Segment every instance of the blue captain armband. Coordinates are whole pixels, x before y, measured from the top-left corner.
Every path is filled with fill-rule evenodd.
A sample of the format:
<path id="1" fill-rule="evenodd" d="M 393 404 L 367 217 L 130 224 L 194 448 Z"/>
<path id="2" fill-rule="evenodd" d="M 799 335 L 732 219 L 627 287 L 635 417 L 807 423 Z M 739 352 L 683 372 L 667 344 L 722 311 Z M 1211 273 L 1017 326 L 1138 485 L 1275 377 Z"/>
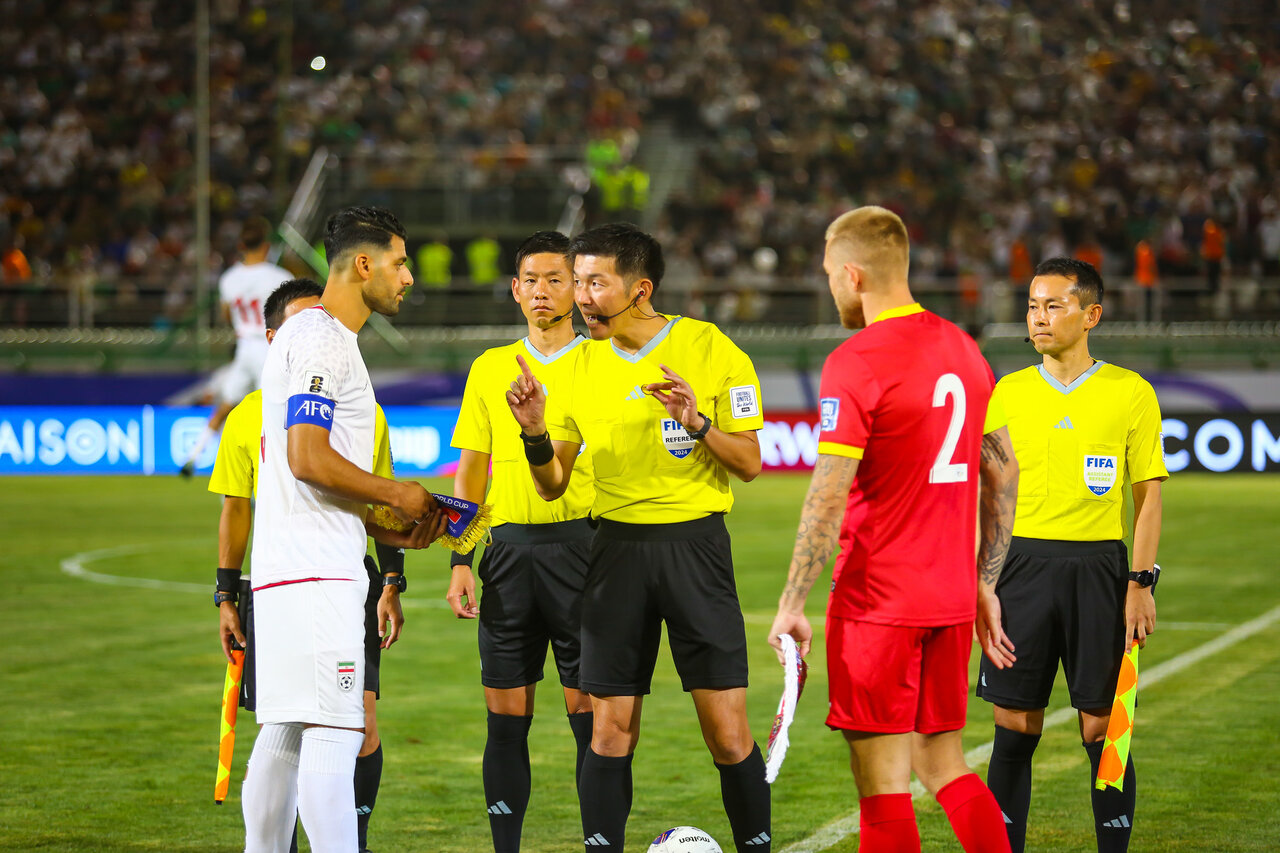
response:
<path id="1" fill-rule="evenodd" d="M 333 423 L 334 405 L 333 401 L 322 396 L 311 394 L 295 394 L 288 399 L 287 405 L 285 426 L 286 430 L 297 424 L 309 424 L 322 427 L 327 430 L 331 430 Z"/>

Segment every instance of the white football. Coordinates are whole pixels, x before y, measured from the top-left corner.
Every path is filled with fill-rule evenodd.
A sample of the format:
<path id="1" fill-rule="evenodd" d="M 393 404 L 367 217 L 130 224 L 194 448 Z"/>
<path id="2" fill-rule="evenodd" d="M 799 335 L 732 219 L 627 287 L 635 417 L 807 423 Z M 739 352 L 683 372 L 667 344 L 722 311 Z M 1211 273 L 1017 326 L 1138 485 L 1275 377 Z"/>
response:
<path id="1" fill-rule="evenodd" d="M 690 826 L 677 826 L 663 832 L 653 840 L 649 848 L 649 853 L 724 853 L 713 838 L 703 830 Z"/>

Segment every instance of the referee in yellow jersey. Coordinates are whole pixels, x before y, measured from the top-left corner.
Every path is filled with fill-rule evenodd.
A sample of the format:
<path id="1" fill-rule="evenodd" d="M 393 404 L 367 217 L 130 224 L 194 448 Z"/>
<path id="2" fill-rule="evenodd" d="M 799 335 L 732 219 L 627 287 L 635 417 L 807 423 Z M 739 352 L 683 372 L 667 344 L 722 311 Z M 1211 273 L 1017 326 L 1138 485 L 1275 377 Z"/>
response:
<path id="1" fill-rule="evenodd" d="M 993 399 L 1002 403 L 1021 473 L 1012 541 L 996 591 L 1017 660 L 1001 667 L 983 657 L 977 694 L 994 705 L 995 735 L 987 782 L 1004 813 L 1012 851 L 1024 850 L 1031 786 L 1031 759 L 1039 738 L 1060 659 L 1091 766 L 1089 783 L 1099 853 L 1127 851 L 1134 814 L 1135 782 L 1131 752 L 1122 790 L 1094 788 L 1121 660 L 1133 640 L 1143 646 L 1155 627 L 1155 564 L 1161 527 L 1161 483 L 1168 475 L 1162 458 L 1160 409 L 1151 385 L 1134 372 L 1091 358 L 1087 338 L 1102 316 L 1103 283 L 1094 266 L 1078 260 L 1054 257 L 1039 264 L 1030 285 L 1027 319 L 1030 338 L 1043 362 L 1006 376 L 996 386 Z M 1134 506 L 1132 572 L 1126 552 L 1123 485 L 1129 482 Z"/>
<path id="2" fill-rule="evenodd" d="M 580 450 L 594 465 L 596 495 L 591 513 L 599 525 L 592 546 L 583 604 L 581 690 L 590 694 L 594 720 L 592 740 L 581 767 L 579 790 L 585 849 L 623 849 L 632 796 L 631 757 L 638 742 L 643 695 L 648 694 L 664 621 L 682 687 L 691 693 L 704 738 L 720 774 L 723 801 L 738 851 L 770 850 L 770 795 L 762 756 L 751 735 L 746 715 L 747 652 L 724 515 L 733 506 L 730 475 L 749 482 L 761 469 L 757 432 L 763 425 L 758 379 L 749 358 L 711 323 L 657 313 L 650 304 L 664 272 L 661 248 L 651 236 L 628 224 L 599 226 L 572 240 L 575 299 L 593 338 L 578 360 L 571 383 L 548 398 L 525 357 L 517 357 L 522 372 L 507 395 L 539 494 L 552 501 L 569 489 Z"/>
<path id="3" fill-rule="evenodd" d="M 563 496 L 549 503 L 540 498 L 530 477 L 518 426 L 505 400 L 516 354 L 535 362 L 547 394 L 554 400 L 565 390 L 587 341 L 573 329 L 573 278 L 568 259 L 569 239 L 557 231 L 532 234 L 517 250 L 512 294 L 528 323 L 528 336 L 514 343 L 484 351 L 471 365 L 452 445 L 462 451 L 453 494 L 474 502 L 486 501 L 493 507 L 492 544 L 485 549 L 478 571 L 484 589 L 477 609 L 470 554 L 452 556 L 453 571 L 447 599 L 458 618 L 479 618 L 480 673 L 489 715 L 482 773 L 495 853 L 518 852 L 531 786 L 528 735 L 533 715 L 536 683 L 542 679 L 548 643 L 553 651 L 572 732 L 577 742 L 577 770 L 590 741 L 592 726 L 591 704 L 579 687 L 581 605 L 593 530 L 587 519 L 594 497 L 589 459 L 578 462 L 578 474 Z"/>
<path id="4" fill-rule="evenodd" d="M 248 711 L 254 711 L 254 686 L 253 647 L 244 634 L 252 632 L 252 623 L 242 626 L 237 606 L 238 584 L 252 524 L 252 500 L 255 495 L 261 448 L 262 422 L 262 392 L 260 388 L 247 395 L 226 417 L 208 490 L 224 496 L 219 525 L 218 605 L 220 612 L 220 635 L 224 652 L 230 661 L 233 638 L 247 649 L 241 702 Z M 398 594 L 405 588 L 403 549 L 374 541 L 382 574 L 370 556 L 364 559 L 371 583 L 365 606 L 365 683 L 364 688 L 365 736 L 356 761 L 354 779 L 359 848 L 365 850 L 369 823 L 380 785 L 383 756 L 377 725 L 375 701 L 379 693 L 380 650 L 398 637 L 403 620 Z M 286 319 L 319 303 L 324 288 L 310 279 L 295 279 L 283 283 L 272 292 L 263 307 L 268 344 Z M 375 453 L 372 473 L 388 478 L 393 478 L 388 428 L 381 406 L 375 406 Z M 391 620 L 388 642 L 381 639 L 377 604 L 385 592 Z M 292 848 L 296 850 L 296 832 Z"/>

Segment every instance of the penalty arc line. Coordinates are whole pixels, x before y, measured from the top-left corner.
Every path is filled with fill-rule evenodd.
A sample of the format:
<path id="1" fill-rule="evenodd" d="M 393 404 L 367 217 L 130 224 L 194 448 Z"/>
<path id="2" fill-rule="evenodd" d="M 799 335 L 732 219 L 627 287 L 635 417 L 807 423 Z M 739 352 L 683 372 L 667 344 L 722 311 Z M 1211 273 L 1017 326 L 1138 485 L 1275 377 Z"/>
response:
<path id="1" fill-rule="evenodd" d="M 1244 640 L 1280 621 L 1280 605 L 1249 621 L 1238 625 L 1210 640 L 1142 672 L 1139 687 L 1148 687 Z M 833 821 L 820 828 L 812 835 L 783 849 L 780 853 L 817 853 L 828 849 L 848 836 L 859 832 L 860 811 L 855 809 L 851 814 Z M 1070 706 L 1061 708 L 1045 717 L 1044 728 L 1063 724 L 1076 718 L 1076 710 Z M 964 756 L 966 763 L 972 766 L 987 760 L 991 753 L 993 743 L 989 741 L 968 751 Z M 912 779 L 911 792 L 915 800 L 929 795 L 918 780 Z"/>

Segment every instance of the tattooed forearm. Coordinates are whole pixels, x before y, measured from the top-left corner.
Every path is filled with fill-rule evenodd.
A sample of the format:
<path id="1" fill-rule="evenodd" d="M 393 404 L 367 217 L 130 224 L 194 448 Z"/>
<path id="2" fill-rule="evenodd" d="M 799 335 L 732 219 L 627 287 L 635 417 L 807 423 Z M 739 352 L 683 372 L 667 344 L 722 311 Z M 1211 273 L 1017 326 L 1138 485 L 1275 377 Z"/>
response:
<path id="1" fill-rule="evenodd" d="M 858 459 L 822 454 L 818 458 L 809 490 L 806 496 L 798 529 L 789 573 L 782 597 L 784 602 L 802 604 L 816 581 L 822 574 L 838 542 L 840 523 L 847 501 L 850 487 L 858 465 Z"/>
<path id="2" fill-rule="evenodd" d="M 1006 428 L 1002 428 L 983 437 L 981 448 L 981 485 L 979 501 L 979 516 L 980 542 L 977 561 L 980 580 L 985 585 L 993 587 L 1000 576 L 1009 548 L 1016 509 L 1019 471 Z"/>

